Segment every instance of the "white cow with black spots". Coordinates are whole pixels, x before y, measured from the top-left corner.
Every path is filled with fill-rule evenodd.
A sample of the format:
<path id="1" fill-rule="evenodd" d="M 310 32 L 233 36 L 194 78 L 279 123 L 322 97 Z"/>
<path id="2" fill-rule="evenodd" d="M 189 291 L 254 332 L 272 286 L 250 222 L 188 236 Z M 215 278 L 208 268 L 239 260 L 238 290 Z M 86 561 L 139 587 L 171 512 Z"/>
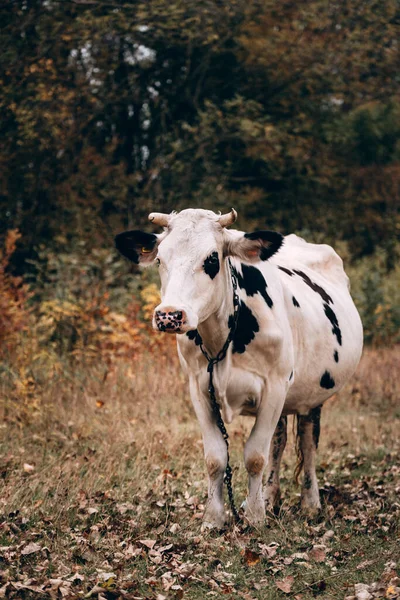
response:
<path id="1" fill-rule="evenodd" d="M 140 265 L 158 264 L 160 273 L 162 302 L 154 311 L 153 325 L 157 330 L 177 334 L 179 359 L 188 376 L 191 399 L 202 431 L 205 459 L 209 477 L 208 500 L 204 521 L 207 525 L 221 527 L 224 523 L 223 481 L 227 460 L 227 449 L 212 409 L 208 389 L 207 362 L 200 349 L 201 342 L 210 356 L 216 356 L 227 338 L 234 313 L 231 266 L 236 280 L 240 303 L 237 327 L 225 359 L 216 365 L 214 375 L 216 394 L 224 421 L 229 424 L 237 414 L 255 416 L 255 423 L 245 446 L 244 459 L 249 478 L 245 515 L 252 524 L 260 524 L 265 516 L 265 507 L 275 507 L 279 501 L 279 467 L 286 440 L 287 414 L 298 415 L 298 433 L 299 469 L 304 468 L 301 501 L 303 509 L 314 510 L 320 507 L 318 484 L 315 471 L 315 456 L 319 434 L 319 420 L 322 403 L 340 389 L 356 369 L 362 350 L 362 324 L 349 292 L 348 280 L 339 257 L 330 246 L 311 244 L 294 235 L 284 237 L 277 232 L 261 231 L 250 233 L 227 229 L 236 219 L 236 211 L 223 215 L 200 209 L 187 209 L 175 214 L 151 213 L 149 220 L 165 229 L 158 235 L 133 230 L 116 236 L 116 245 L 122 254 Z M 263 474 L 267 483 L 263 490 Z"/>

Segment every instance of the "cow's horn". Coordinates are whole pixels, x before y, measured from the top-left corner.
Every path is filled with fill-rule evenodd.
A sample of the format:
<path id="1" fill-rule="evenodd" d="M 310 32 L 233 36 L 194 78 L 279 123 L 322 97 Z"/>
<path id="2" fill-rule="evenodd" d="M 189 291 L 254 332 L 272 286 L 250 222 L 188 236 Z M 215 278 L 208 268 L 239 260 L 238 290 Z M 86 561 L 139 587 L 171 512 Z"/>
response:
<path id="1" fill-rule="evenodd" d="M 148 219 L 153 223 L 164 227 L 168 226 L 170 216 L 167 214 L 155 212 L 149 214 Z"/>
<path id="2" fill-rule="evenodd" d="M 233 207 L 230 212 L 226 214 L 220 216 L 218 221 L 222 228 L 223 227 L 227 227 L 231 225 L 235 222 L 237 218 L 237 213 L 236 211 Z"/>

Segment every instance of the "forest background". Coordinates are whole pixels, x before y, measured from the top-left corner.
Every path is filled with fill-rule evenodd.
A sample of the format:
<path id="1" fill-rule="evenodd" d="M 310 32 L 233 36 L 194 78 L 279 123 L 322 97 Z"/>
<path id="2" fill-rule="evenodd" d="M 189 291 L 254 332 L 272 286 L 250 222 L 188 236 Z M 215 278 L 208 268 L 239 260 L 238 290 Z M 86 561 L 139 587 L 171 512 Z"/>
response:
<path id="1" fill-rule="evenodd" d="M 238 212 L 240 229 L 271 228 L 286 234 L 296 231 L 311 241 L 331 243 L 343 256 L 352 276 L 354 294 L 364 321 L 367 341 L 384 342 L 398 340 L 400 294 L 399 287 L 400 178 L 399 9 L 396 1 L 286 2 L 248 0 L 185 2 L 177 1 L 21 0 L 1 4 L 0 61 L 0 213 L 4 288 L 1 322 L 2 339 L 13 332 L 22 314 L 11 316 L 13 300 L 22 302 L 24 293 L 12 276 L 21 276 L 29 286 L 30 301 L 23 306 L 36 314 L 42 342 L 69 351 L 97 344 L 112 311 L 115 323 L 126 314 L 127 305 L 157 293 L 152 276 L 130 278 L 133 268 L 119 260 L 113 248 L 113 235 L 126 228 L 148 228 L 146 217 L 151 210 L 170 211 L 190 206 L 225 211 L 234 205 Z"/>
<path id="2" fill-rule="evenodd" d="M 390 348 L 400 340 L 400 13 L 398 0 L 280 0 L 6 0 L 0 3 L 0 390 L 1 444 L 0 473 L 4 483 L 4 544 L 12 549 L 0 578 L 0 597 L 40 584 L 42 597 L 77 597 L 79 584 L 88 592 L 100 567 L 112 570 L 114 558 L 98 563 L 109 546 L 117 556 L 129 535 L 148 539 L 175 515 L 177 525 L 164 544 L 169 544 L 182 522 L 199 513 L 198 490 L 204 487 L 199 437 L 171 340 L 151 331 L 150 316 L 159 296 L 156 270 L 142 272 L 116 254 L 113 235 L 127 228 L 152 230 L 147 213 L 199 207 L 225 212 L 235 206 L 239 230 L 272 229 L 288 234 L 295 231 L 309 241 L 332 244 L 344 260 L 364 326 L 367 349 L 360 373 L 332 406 L 328 454 L 332 471 L 322 466 L 328 496 L 347 488 L 368 513 L 348 513 L 349 495 L 337 509 L 339 529 L 350 545 L 365 553 L 365 578 L 392 572 L 375 549 L 381 543 L 395 553 L 396 483 L 398 408 L 398 347 Z M 143 573 L 133 584 L 146 597 L 164 597 L 172 580 L 139 582 L 151 571 L 146 553 L 152 544 L 118 559 L 127 568 L 135 557 Z M 45 571 L 39 571 L 24 548 L 41 539 L 46 543 Z M 340 577 L 330 597 L 339 597 L 349 581 L 350 558 L 336 559 Z M 205 587 L 198 595 L 228 584 L 205 565 Z M 229 539 L 228 561 L 249 566 L 252 555 L 229 554 L 236 545 Z M 365 499 L 365 489 L 384 485 L 385 502 L 378 493 Z M 84 579 L 64 578 L 64 561 L 76 572 Z M 118 597 L 114 580 L 102 588 L 107 597 Z M 319 535 L 312 527 L 300 533 L 312 544 Z M 282 549 L 292 542 L 283 524 L 280 530 Z M 313 579 L 324 577 L 331 567 L 319 564 Z M 264 564 L 254 537 L 255 564 Z M 232 434 L 241 442 L 245 439 L 245 426 Z M 244 493 L 245 475 L 239 473 L 239 490 Z M 64 584 L 47 583 L 52 572 Z M 244 590 L 253 581 L 251 573 L 242 582 Z M 173 581 L 186 586 L 178 570 Z M 192 491 L 182 487 L 182 472 Z M 199 552 L 196 541 L 187 551 Z M 315 597 L 317 587 L 303 594 Z M 306 526 L 298 520 L 288 528 Z M 212 543 L 201 556 L 210 556 Z"/>

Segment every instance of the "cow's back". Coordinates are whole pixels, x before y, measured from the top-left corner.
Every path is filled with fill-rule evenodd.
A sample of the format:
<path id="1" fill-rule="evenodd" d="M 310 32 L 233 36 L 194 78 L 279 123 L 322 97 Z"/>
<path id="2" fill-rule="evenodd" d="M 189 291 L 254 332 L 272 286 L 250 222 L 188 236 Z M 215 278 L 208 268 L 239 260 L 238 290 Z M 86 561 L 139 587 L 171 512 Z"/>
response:
<path id="1" fill-rule="evenodd" d="M 279 265 L 288 266 L 288 268 L 299 268 L 306 267 L 339 285 L 349 288 L 349 280 L 344 270 L 342 260 L 332 247 L 326 244 L 315 244 L 307 242 L 302 238 L 294 234 L 291 234 L 285 237 L 283 246 L 275 256 L 271 258 L 271 263 Z"/>

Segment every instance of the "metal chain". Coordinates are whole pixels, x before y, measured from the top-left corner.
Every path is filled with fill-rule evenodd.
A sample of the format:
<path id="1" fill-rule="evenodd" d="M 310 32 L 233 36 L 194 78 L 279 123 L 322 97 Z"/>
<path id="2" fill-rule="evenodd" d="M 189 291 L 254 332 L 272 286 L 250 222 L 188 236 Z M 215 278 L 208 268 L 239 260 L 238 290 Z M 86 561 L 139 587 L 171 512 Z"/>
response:
<path id="1" fill-rule="evenodd" d="M 224 481 L 227 487 L 230 506 L 233 515 L 236 521 L 240 520 L 239 514 L 235 505 L 232 484 L 232 469 L 230 465 L 229 444 L 229 436 L 222 417 L 220 407 L 217 401 L 213 379 L 214 366 L 223 360 L 226 356 L 230 344 L 233 339 L 236 330 L 240 308 L 239 297 L 237 293 L 237 281 L 236 276 L 230 261 L 229 262 L 233 292 L 233 298 L 234 312 L 227 338 L 222 348 L 218 353 L 216 357 L 210 357 L 201 342 L 200 348 L 208 363 L 207 370 L 209 374 L 209 383 L 208 390 L 213 411 L 216 418 L 217 425 L 222 435 L 226 445 L 227 451 L 227 463 L 225 471 Z"/>

